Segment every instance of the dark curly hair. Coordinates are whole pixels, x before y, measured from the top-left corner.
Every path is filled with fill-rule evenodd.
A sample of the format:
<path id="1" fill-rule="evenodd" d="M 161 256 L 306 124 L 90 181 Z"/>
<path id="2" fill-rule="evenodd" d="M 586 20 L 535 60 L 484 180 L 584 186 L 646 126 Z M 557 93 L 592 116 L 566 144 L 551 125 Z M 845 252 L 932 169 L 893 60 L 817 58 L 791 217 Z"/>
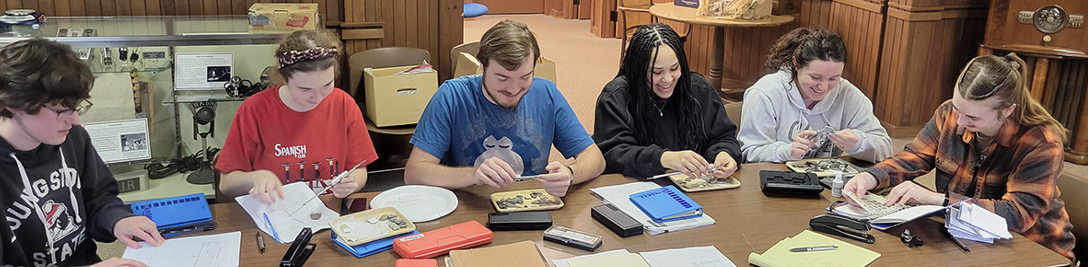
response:
<path id="1" fill-rule="evenodd" d="M 778 39 L 771 49 L 766 65 L 768 73 L 774 73 L 780 70 L 788 70 L 791 74 L 791 81 L 796 80 L 797 70 L 806 66 L 812 61 L 818 59 L 824 61 L 829 61 L 845 63 L 847 59 L 847 50 L 841 37 L 832 31 L 821 27 L 801 27 L 793 30 Z"/>

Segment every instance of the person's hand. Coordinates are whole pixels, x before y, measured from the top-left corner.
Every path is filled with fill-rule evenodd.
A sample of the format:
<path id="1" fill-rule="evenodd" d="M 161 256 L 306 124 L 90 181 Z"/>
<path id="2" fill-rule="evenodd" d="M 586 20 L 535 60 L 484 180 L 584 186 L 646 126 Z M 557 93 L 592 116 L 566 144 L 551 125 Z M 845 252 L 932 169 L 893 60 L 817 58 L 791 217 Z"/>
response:
<path id="1" fill-rule="evenodd" d="M 501 159 L 495 157 L 484 160 L 474 173 L 474 179 L 477 184 L 485 184 L 497 188 L 505 186 L 513 182 L 517 175 L 510 165 Z"/>
<path id="2" fill-rule="evenodd" d="M 357 191 L 362 185 L 358 184 L 356 178 L 350 174 L 345 177 L 337 184 L 331 187 L 332 194 L 338 198 L 344 198 L 349 195 Z"/>
<path id="3" fill-rule="evenodd" d="M 147 267 L 149 266 L 139 261 L 134 260 L 130 259 L 114 258 L 109 259 L 90 266 L 93 267 Z"/>
<path id="4" fill-rule="evenodd" d="M 114 226 L 113 233 L 117 240 L 129 247 L 136 249 L 141 247 L 133 238 L 138 238 L 156 247 L 161 246 L 164 240 L 157 228 L 155 223 L 145 216 L 130 216 L 117 221 Z"/>
<path id="5" fill-rule="evenodd" d="M 681 172 L 693 178 L 703 177 L 707 172 L 707 168 L 710 164 L 700 155 L 690 150 L 685 150 L 683 151 L 668 151 L 663 153 L 660 160 L 663 167 Z"/>
<path id="6" fill-rule="evenodd" d="M 815 141 L 808 139 L 818 133 L 813 130 L 805 130 L 800 132 L 794 137 L 792 142 L 789 156 L 791 160 L 798 160 L 802 158 L 810 149 L 815 143 Z"/>
<path id="7" fill-rule="evenodd" d="M 260 170 L 253 172 L 253 185 L 248 194 L 267 204 L 271 204 L 275 203 L 277 199 L 284 199 L 283 189 L 282 191 L 283 184 L 279 177 L 270 171 L 266 170 Z"/>
<path id="8" fill-rule="evenodd" d="M 856 149 L 859 139 L 850 128 L 838 131 L 832 132 L 829 136 L 829 140 L 842 150 L 845 151 L 850 151 Z"/>
<path id="9" fill-rule="evenodd" d="M 726 152 L 722 151 L 717 154 L 715 158 L 714 165 L 722 166 L 710 173 L 716 179 L 725 179 L 734 174 L 738 166 L 734 159 Z"/>
<path id="10" fill-rule="evenodd" d="M 559 197 L 564 197 L 569 187 L 573 182 L 573 175 L 565 165 L 556 161 L 553 161 L 546 166 L 547 174 L 542 174 L 537 176 L 537 180 L 548 194 Z"/>
<path id="11" fill-rule="evenodd" d="M 885 198 L 885 205 L 900 205 L 909 203 L 927 205 L 939 205 L 943 203 L 944 199 L 944 195 L 936 192 L 931 191 L 914 182 L 904 182 L 894 187 Z"/>
<path id="12" fill-rule="evenodd" d="M 852 178 L 847 181 L 843 188 L 843 192 L 853 192 L 857 197 L 862 198 L 865 196 L 866 192 L 875 188 L 878 184 L 875 177 L 871 174 L 867 172 L 861 172 L 856 175 Z M 856 203 L 850 198 L 845 198 L 849 203 L 853 205 L 859 205 Z"/>

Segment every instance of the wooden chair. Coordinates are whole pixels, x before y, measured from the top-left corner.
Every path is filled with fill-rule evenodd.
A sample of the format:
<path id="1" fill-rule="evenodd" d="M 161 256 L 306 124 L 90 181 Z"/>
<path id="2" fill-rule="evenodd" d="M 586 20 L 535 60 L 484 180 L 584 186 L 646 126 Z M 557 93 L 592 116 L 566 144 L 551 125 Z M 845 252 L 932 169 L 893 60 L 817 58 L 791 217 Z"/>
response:
<path id="1" fill-rule="evenodd" d="M 620 18 L 618 28 L 624 30 L 620 36 L 621 40 L 620 59 L 621 65 L 628 43 L 628 41 L 632 36 L 635 30 L 642 25 L 659 22 L 659 19 L 649 13 L 649 7 L 657 3 L 671 3 L 673 0 L 619 0 L 617 3 L 617 9 Z M 690 24 L 665 19 L 660 22 L 670 26 L 681 38 L 681 42 L 685 41 L 687 36 L 691 29 Z"/>
<path id="2" fill-rule="evenodd" d="M 1077 259 L 1083 262 L 1088 256 L 1088 224 L 1088 194 L 1084 194 L 1088 191 L 1088 179 L 1074 176 L 1063 172 L 1057 181 L 1057 185 L 1062 193 L 1060 197 L 1065 203 L 1065 208 L 1074 227 L 1072 231 L 1076 239 L 1076 245 L 1073 249 Z"/>
<path id="3" fill-rule="evenodd" d="M 457 61 L 461 51 L 475 56 L 479 50 L 480 45 L 478 41 L 474 42 L 470 42 L 461 44 L 456 46 L 451 49 L 450 58 L 451 65 L 450 63 L 451 69 L 457 66 Z"/>
<path id="4" fill-rule="evenodd" d="M 359 102 L 363 101 L 360 85 L 362 85 L 363 70 L 368 67 L 373 68 L 381 68 L 398 66 L 419 65 L 424 61 L 431 62 L 430 53 L 425 49 L 406 47 L 381 47 L 383 48 L 368 49 L 351 55 L 348 61 L 349 65 L 348 69 L 350 74 L 350 86 L 349 93 Z"/>
<path id="5" fill-rule="evenodd" d="M 724 105 L 725 110 L 729 118 L 733 123 L 739 127 L 741 123 L 742 107 L 743 102 L 734 102 L 725 104 Z"/>
<path id="6" fill-rule="evenodd" d="M 235 202 L 234 197 L 228 196 L 222 192 L 219 185 L 221 180 L 221 172 L 213 167 L 216 165 L 220 155 L 217 153 L 213 158 L 211 162 L 213 169 L 213 181 L 212 185 L 214 190 L 215 198 L 215 203 L 231 203 Z"/>

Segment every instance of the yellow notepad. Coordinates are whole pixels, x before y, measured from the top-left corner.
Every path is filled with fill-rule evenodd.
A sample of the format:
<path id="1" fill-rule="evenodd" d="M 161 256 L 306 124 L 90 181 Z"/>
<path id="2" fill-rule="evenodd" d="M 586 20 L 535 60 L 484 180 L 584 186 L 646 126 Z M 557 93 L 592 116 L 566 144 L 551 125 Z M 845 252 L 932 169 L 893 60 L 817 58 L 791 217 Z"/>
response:
<path id="1" fill-rule="evenodd" d="M 762 254 L 751 253 L 748 258 L 749 263 L 757 266 L 766 267 L 811 266 L 866 266 L 880 257 L 879 253 L 830 237 L 807 230 L 791 238 L 787 237 L 773 246 Z M 791 248 L 826 246 L 830 245 L 837 246 L 837 249 L 829 250 L 802 252 L 790 252 Z"/>

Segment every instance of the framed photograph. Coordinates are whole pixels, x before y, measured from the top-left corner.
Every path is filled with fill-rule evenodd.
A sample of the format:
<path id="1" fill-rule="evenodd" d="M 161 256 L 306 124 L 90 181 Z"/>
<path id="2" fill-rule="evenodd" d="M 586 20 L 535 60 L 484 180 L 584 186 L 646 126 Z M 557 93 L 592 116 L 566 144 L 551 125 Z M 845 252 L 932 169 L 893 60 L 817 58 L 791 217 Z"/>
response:
<path id="1" fill-rule="evenodd" d="M 146 118 L 124 120 L 96 122 L 83 124 L 83 126 L 87 131 L 97 152 L 104 162 L 111 163 L 150 159 L 151 155 L 148 130 L 148 123 Z"/>
<path id="2" fill-rule="evenodd" d="M 178 52 L 175 56 L 175 85 L 175 89 L 180 90 L 223 90 L 225 83 L 229 82 L 231 78 L 234 74 L 233 69 L 233 53 L 227 52 Z"/>

